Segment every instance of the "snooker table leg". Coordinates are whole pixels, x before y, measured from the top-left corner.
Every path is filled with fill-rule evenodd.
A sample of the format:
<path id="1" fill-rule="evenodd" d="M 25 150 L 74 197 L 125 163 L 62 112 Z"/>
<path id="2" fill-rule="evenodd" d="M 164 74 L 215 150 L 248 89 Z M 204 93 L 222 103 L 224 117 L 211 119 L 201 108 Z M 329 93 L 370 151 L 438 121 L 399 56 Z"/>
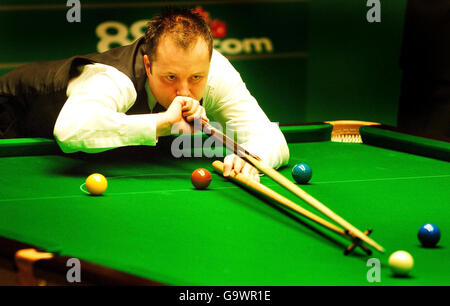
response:
<path id="1" fill-rule="evenodd" d="M 26 286 L 45 286 L 46 284 L 45 280 L 37 279 L 34 275 L 33 270 L 33 265 L 36 261 L 49 259 L 53 258 L 53 254 L 45 252 L 39 252 L 33 248 L 25 249 L 18 250 L 15 254 L 14 258 L 17 269 L 17 280 L 19 285 Z"/>

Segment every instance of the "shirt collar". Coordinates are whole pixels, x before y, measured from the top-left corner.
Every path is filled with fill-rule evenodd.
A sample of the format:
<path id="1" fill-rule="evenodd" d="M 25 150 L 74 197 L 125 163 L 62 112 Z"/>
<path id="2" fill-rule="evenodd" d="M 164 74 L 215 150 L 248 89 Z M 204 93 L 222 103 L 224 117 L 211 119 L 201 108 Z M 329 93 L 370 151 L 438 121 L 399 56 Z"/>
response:
<path id="1" fill-rule="evenodd" d="M 157 102 L 151 91 L 149 87 L 149 85 L 148 78 L 145 85 L 145 89 L 147 93 L 148 101 L 148 105 L 150 109 L 151 112 L 153 112 L 153 110 Z"/>

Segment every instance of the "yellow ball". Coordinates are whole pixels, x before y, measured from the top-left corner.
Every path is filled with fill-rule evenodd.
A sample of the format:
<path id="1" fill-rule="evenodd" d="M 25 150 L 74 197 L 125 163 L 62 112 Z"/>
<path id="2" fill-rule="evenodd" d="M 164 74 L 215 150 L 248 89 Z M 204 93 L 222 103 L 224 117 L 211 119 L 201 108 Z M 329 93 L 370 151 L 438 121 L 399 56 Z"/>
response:
<path id="1" fill-rule="evenodd" d="M 95 173 L 88 176 L 85 183 L 87 189 L 90 194 L 95 195 L 101 195 L 107 188 L 107 181 L 105 177 L 101 174 L 97 173 Z"/>
<path id="2" fill-rule="evenodd" d="M 405 251 L 397 251 L 393 253 L 392 253 L 388 261 L 392 271 L 394 275 L 399 276 L 406 276 L 413 267 L 414 263 L 413 257 L 407 252 Z"/>

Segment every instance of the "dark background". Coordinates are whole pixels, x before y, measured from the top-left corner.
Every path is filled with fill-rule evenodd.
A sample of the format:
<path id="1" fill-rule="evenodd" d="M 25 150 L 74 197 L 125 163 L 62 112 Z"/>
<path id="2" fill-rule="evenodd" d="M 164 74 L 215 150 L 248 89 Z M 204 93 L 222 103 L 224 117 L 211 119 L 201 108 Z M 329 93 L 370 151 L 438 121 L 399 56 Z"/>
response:
<path id="1" fill-rule="evenodd" d="M 81 1 L 81 23 L 68 23 L 66 1 L 56 0 L 39 1 L 27 0 L 2 0 L 0 4 L 0 36 L 2 41 L 0 55 L 0 75 L 30 61 L 57 59 L 105 50 L 103 35 L 122 37 L 105 45 L 112 47 L 130 43 L 142 33 L 145 23 L 165 5 L 179 5 L 190 7 L 200 7 L 209 13 L 211 18 L 226 23 L 226 37 L 216 39 L 216 45 L 230 60 L 239 72 L 250 90 L 273 122 L 296 123 L 346 119 L 373 121 L 397 126 L 399 101 L 411 108 L 413 104 L 428 105 L 430 92 L 434 89 L 431 83 L 440 78 L 429 71 L 443 70 L 448 82 L 448 45 L 448 39 L 445 47 L 435 41 L 448 36 L 448 31 L 430 38 L 430 34 L 440 30 L 448 20 L 448 0 L 409 1 L 406 28 L 405 24 L 406 0 L 381 0 L 381 23 L 368 23 L 366 16 L 370 8 L 365 0 L 302 0 L 270 1 L 153 1 L 135 0 L 131 2 L 119 1 Z M 263 45 L 261 50 L 244 47 L 253 38 L 269 40 L 271 46 Z M 436 57 L 440 51 L 446 59 L 447 67 L 438 61 L 431 68 L 429 58 Z M 404 82 L 400 62 L 402 52 L 402 68 L 411 75 L 413 70 L 415 76 Z M 100 28 L 107 22 L 112 22 L 112 26 L 106 31 Z M 442 95 L 440 104 L 449 99 Z M 403 34 L 410 38 L 403 41 Z M 427 52 L 434 47 L 435 53 Z"/>

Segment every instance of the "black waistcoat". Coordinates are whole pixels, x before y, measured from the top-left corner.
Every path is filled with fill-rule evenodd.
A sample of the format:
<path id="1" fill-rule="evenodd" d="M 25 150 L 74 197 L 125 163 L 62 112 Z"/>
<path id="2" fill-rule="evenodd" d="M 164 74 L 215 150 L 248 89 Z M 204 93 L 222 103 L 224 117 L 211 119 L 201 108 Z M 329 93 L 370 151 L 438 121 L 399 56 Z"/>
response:
<path id="1" fill-rule="evenodd" d="M 69 80 L 79 74 L 77 67 L 91 63 L 100 63 L 112 66 L 125 74 L 132 82 L 137 92 L 136 102 L 126 114 L 140 114 L 149 112 L 145 83 L 147 79 L 145 72 L 143 60 L 143 46 L 145 39 L 142 37 L 129 45 L 115 48 L 105 52 L 72 57 L 67 59 L 52 61 L 43 61 L 27 64 L 7 73 L 0 77 L 0 98 L 7 99 L 10 103 L 14 103 L 14 108 L 19 115 L 23 137 L 43 137 L 52 138 L 54 125 L 61 109 L 67 99 L 66 92 Z"/>

